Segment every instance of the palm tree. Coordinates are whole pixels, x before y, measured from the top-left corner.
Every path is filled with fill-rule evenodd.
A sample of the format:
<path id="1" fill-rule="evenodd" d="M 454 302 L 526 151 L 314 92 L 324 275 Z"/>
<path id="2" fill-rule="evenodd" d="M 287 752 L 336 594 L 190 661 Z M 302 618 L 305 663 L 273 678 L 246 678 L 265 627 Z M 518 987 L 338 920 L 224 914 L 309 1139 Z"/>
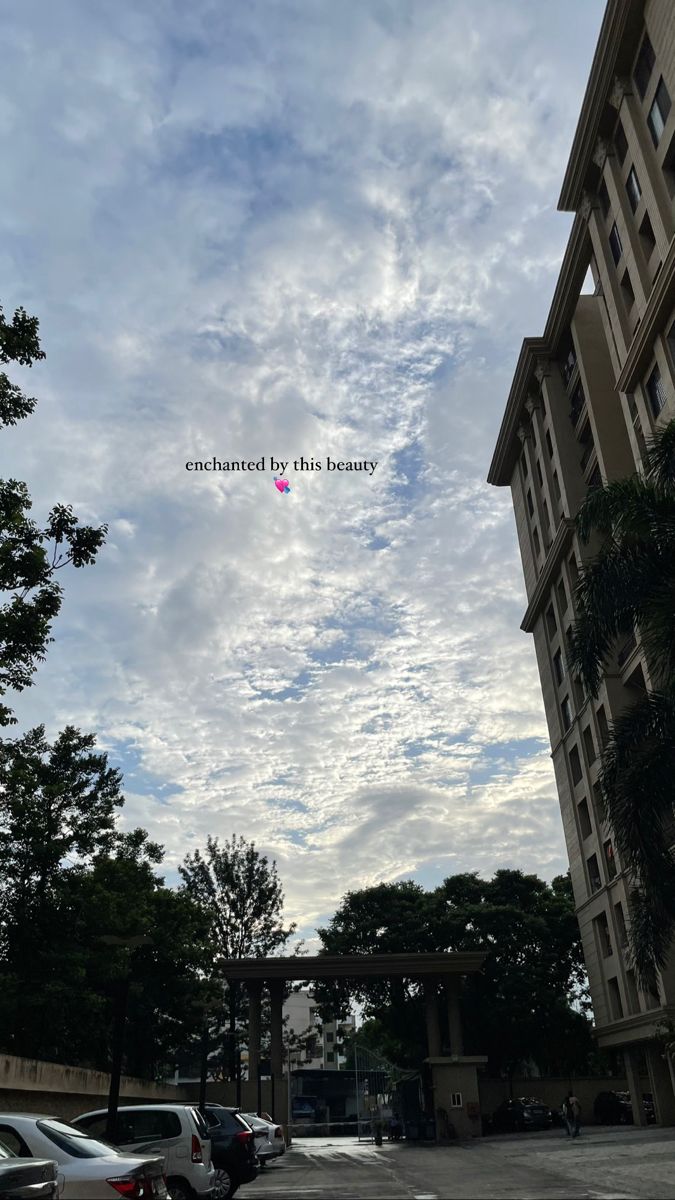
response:
<path id="1" fill-rule="evenodd" d="M 575 522 L 580 537 L 587 544 L 595 534 L 599 541 L 599 552 L 582 572 L 575 594 L 578 616 L 572 635 L 571 664 L 594 697 L 619 636 L 638 630 L 646 655 L 652 687 L 616 719 L 603 753 L 600 782 L 616 849 L 632 877 L 630 950 L 641 986 L 654 990 L 657 970 L 665 966 L 675 926 L 675 862 L 669 849 L 673 841 L 673 806 L 675 799 L 675 420 L 653 438 L 646 456 L 645 472 L 589 492 Z"/>

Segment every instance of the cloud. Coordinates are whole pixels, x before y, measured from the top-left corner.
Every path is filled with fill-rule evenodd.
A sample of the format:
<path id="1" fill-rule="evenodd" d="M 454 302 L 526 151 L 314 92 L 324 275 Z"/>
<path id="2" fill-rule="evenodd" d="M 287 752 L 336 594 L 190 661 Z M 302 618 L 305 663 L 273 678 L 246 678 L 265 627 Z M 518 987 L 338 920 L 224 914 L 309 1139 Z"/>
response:
<path id="1" fill-rule="evenodd" d="M 211 2 L 53 6 L 30 0 L 8 17 L 0 107 L 4 305 L 22 304 L 39 315 L 47 359 L 29 378 L 41 404 L 30 421 L 2 435 L 16 475 L 29 480 L 38 513 L 65 498 L 86 518 L 110 522 L 110 540 L 95 569 L 71 574 L 49 659 L 18 706 L 23 722 L 75 723 L 97 731 L 113 760 L 129 770 L 125 822 L 144 825 L 167 846 L 167 871 L 209 834 L 250 836 L 278 859 L 291 914 L 311 931 L 349 889 L 377 880 L 515 865 L 550 875 L 564 868 L 564 851 L 533 649 L 518 627 L 525 601 L 508 497 L 484 482 L 520 339 L 541 330 L 569 225 L 554 204 L 603 7 L 575 0 L 563 13 L 513 0 L 445 3 L 218 5 Z M 291 471 L 292 493 L 281 498 L 260 473 L 187 474 L 186 459 L 218 458 L 376 458 L 373 477 Z"/>

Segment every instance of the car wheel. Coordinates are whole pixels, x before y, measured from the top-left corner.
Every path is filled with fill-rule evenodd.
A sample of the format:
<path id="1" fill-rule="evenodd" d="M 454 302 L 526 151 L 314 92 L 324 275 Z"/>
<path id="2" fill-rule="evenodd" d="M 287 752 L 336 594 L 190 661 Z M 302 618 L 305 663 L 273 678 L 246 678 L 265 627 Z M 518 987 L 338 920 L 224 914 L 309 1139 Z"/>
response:
<path id="1" fill-rule="evenodd" d="M 233 1178 L 228 1169 L 224 1167 L 216 1168 L 216 1177 L 215 1200 L 230 1200 L 235 1194 L 238 1189 L 238 1182 Z"/>
<path id="2" fill-rule="evenodd" d="M 184 1180 L 176 1178 L 168 1178 L 168 1189 L 171 1200 L 193 1200 L 194 1193 L 188 1184 Z"/>

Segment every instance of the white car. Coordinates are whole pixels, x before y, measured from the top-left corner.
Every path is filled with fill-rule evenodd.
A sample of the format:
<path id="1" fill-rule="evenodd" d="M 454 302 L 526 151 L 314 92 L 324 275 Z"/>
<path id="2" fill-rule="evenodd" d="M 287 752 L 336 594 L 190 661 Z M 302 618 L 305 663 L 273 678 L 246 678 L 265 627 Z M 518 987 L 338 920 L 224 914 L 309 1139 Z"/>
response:
<path id="1" fill-rule="evenodd" d="M 216 1188 L 216 1173 L 211 1160 L 211 1143 L 206 1122 L 194 1105 L 169 1103 L 149 1105 L 123 1105 L 118 1108 L 115 1136 L 110 1140 L 122 1151 L 140 1154 L 161 1154 L 164 1160 L 168 1191 L 172 1200 L 213 1200 Z M 73 1123 L 95 1137 L 106 1138 L 107 1109 L 100 1109 L 76 1117 Z"/>
<path id="2" fill-rule="evenodd" d="M 253 1130 L 256 1147 L 256 1153 L 262 1165 L 273 1158 L 282 1156 L 287 1150 L 282 1128 L 266 1117 L 260 1117 L 256 1114 L 242 1113 L 243 1117 Z"/>
<path id="3" fill-rule="evenodd" d="M 57 1164 L 61 1200 L 119 1200 L 120 1195 L 132 1200 L 169 1200 L 162 1157 L 156 1156 L 141 1156 L 119 1153 L 109 1144 L 90 1137 L 66 1122 L 54 1117 L 29 1114 L 0 1114 L 0 1140 L 11 1150 L 22 1157 L 54 1160 Z"/>

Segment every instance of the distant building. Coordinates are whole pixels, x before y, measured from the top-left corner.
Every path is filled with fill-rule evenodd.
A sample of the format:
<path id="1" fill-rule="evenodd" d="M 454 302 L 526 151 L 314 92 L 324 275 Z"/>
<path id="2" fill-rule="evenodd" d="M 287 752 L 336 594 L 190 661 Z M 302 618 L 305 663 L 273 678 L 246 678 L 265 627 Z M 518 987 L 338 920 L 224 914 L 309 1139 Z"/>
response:
<path id="1" fill-rule="evenodd" d="M 350 1016 L 345 1022 L 320 1022 L 313 993 L 306 988 L 290 994 L 283 1007 L 285 1041 L 291 1034 L 291 1057 L 294 1068 L 338 1070 L 345 1060 L 342 1050 L 343 1041 L 355 1028 L 354 1018 Z"/>
<path id="2" fill-rule="evenodd" d="M 574 614 L 573 596 L 579 569 L 595 552 L 577 539 L 573 520 L 589 488 L 642 471 L 647 437 L 675 416 L 675 4 L 671 0 L 609 0 L 605 14 L 558 207 L 576 214 L 543 336 L 524 340 L 489 474 L 490 483 L 511 488 L 528 601 L 521 627 L 534 637 L 576 905 L 591 988 L 599 1046 L 623 1052 L 636 1123 L 645 1121 L 640 1072 L 646 1066 L 661 1123 L 675 1124 L 674 1084 L 655 1038 L 660 1022 L 675 1018 L 675 969 L 663 971 L 655 993 L 641 991 L 625 954 L 631 883 L 613 846 L 598 782 L 600 755 L 613 719 L 650 683 L 649 666 L 637 633 L 629 630 L 618 644 L 597 698 L 590 697 L 569 670 L 566 651 Z M 594 293 L 579 294 L 590 269 Z"/>

